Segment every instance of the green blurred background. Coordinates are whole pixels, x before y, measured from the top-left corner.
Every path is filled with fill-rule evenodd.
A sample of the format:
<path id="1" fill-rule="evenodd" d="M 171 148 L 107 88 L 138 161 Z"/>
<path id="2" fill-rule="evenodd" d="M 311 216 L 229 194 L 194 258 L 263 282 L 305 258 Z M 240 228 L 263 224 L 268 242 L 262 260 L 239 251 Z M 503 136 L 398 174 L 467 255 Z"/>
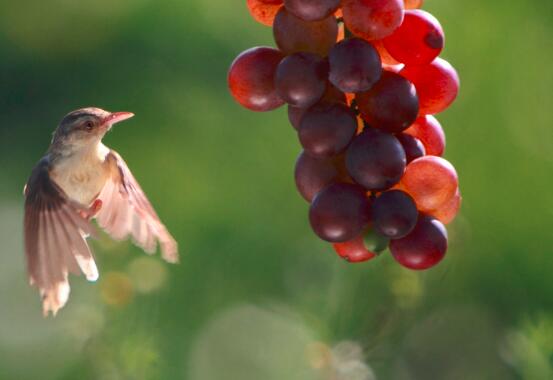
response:
<path id="1" fill-rule="evenodd" d="M 460 216 L 450 228 L 450 249 L 442 265 L 423 274 L 403 270 L 387 253 L 373 262 L 355 266 L 338 259 L 331 247 L 314 237 L 307 222 L 307 206 L 293 187 L 293 166 L 300 147 L 283 109 L 265 115 L 248 112 L 233 102 L 226 88 L 226 70 L 236 54 L 254 45 L 273 45 L 271 30 L 251 20 L 243 0 L 154 0 L 3 1 L 0 9 L 0 379 L 363 380 L 384 379 L 553 379 L 553 199 L 551 195 L 553 164 L 552 62 L 553 2 L 530 0 L 522 2 L 491 0 L 442 1 L 428 0 L 425 8 L 438 16 L 446 31 L 448 44 L 443 56 L 455 65 L 462 77 L 462 91 L 456 105 L 439 117 L 449 138 L 446 156 L 458 169 L 465 202 Z M 125 158 L 181 247 L 182 263 L 170 266 L 126 243 L 113 243 L 105 236 L 92 243 L 102 274 L 97 284 L 89 284 L 81 277 L 72 279 L 72 298 L 56 319 L 42 319 L 38 294 L 27 285 L 21 241 L 22 188 L 31 169 L 47 148 L 51 133 L 65 112 L 92 105 L 115 111 L 135 111 L 136 118 L 116 127 L 105 141 Z"/>

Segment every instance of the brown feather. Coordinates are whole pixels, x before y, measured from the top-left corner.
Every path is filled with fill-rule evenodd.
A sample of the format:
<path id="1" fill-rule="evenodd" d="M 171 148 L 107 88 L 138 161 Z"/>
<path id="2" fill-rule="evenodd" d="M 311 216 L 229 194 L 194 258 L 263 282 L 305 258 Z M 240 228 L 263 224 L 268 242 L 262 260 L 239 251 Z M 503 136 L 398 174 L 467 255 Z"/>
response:
<path id="1" fill-rule="evenodd" d="M 69 294 L 68 271 L 77 272 L 79 266 L 89 280 L 95 280 L 97 276 L 97 270 L 91 253 L 85 240 L 84 235 L 94 234 L 93 226 L 77 212 L 86 208 L 68 200 L 63 191 L 49 177 L 50 163 L 48 156 L 40 161 L 33 171 L 26 187 L 25 216 L 24 222 L 25 248 L 28 271 L 31 283 L 38 287 L 43 299 L 43 310 L 46 316 L 51 310 L 54 314 L 66 303 Z"/>

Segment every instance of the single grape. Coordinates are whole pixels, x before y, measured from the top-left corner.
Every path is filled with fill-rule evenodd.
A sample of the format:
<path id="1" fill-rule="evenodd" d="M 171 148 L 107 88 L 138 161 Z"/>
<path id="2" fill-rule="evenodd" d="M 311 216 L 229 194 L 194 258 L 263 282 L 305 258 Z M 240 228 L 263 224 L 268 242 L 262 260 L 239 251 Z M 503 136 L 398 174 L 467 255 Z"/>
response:
<path id="1" fill-rule="evenodd" d="M 460 209 L 462 201 L 462 197 L 460 193 L 459 188 L 451 200 L 447 202 L 438 209 L 428 213 L 446 225 L 454 221 Z"/>
<path id="2" fill-rule="evenodd" d="M 458 75 L 454 68 L 446 61 L 440 58 L 438 58 L 428 65 L 408 66 L 403 69 L 400 74 L 409 80 L 415 85 L 419 99 L 420 105 L 419 115 L 433 115 L 441 112 L 448 108 L 456 98 L 458 94 L 460 83 Z"/>
<path id="3" fill-rule="evenodd" d="M 320 100 L 326 91 L 328 74 L 328 62 L 317 55 L 312 53 L 295 53 L 283 59 L 277 67 L 275 78 L 275 86 L 280 98 L 289 104 L 296 107 L 306 108 L 312 106 Z"/>
<path id="4" fill-rule="evenodd" d="M 311 225 L 315 233 L 322 239 L 331 242 L 346 242 L 358 236 L 367 225 L 370 219 L 370 202 L 366 195 L 365 191 L 360 186 L 352 184 L 336 183 L 328 186 L 321 191 L 316 195 L 310 208 L 309 217 Z"/>
<path id="5" fill-rule="evenodd" d="M 365 128 L 365 130 L 353 140 L 346 153 L 346 166 L 350 175 L 358 184 L 362 185 L 365 189 L 373 191 L 382 191 L 388 189 L 399 182 L 405 170 L 406 164 L 406 158 L 405 153 L 398 139 L 392 135 L 380 131 L 373 128 Z"/>
<path id="6" fill-rule="evenodd" d="M 373 228 L 368 228 L 363 235 L 363 240 L 365 248 L 370 252 L 374 252 L 378 254 L 384 251 L 389 246 L 390 240 L 389 238 L 379 233 Z"/>
<path id="7" fill-rule="evenodd" d="M 350 108 L 340 103 L 319 103 L 308 110 L 302 118 L 299 130 L 299 136 L 300 142 L 306 152 L 315 157 L 332 157 L 344 151 L 347 147 L 355 135 L 357 130 L 357 121 L 355 115 Z"/>
<path id="8" fill-rule="evenodd" d="M 429 115 L 418 118 L 413 125 L 403 132 L 417 138 L 421 141 L 425 148 L 427 155 L 442 156 L 444 152 L 446 144 L 446 139 L 445 134 L 438 120 L 433 116 Z"/>
<path id="9" fill-rule="evenodd" d="M 285 103 L 277 94 L 274 84 L 274 78 L 277 67 L 280 62 L 284 57 L 281 52 L 275 49 L 267 47 L 256 47 L 245 51 L 238 56 L 232 63 L 228 73 L 228 85 L 231 93 L 235 100 L 243 106 L 254 111 L 268 111 L 279 107 Z"/>
<path id="10" fill-rule="evenodd" d="M 389 52 L 385 48 L 383 40 L 372 40 L 371 43 L 379 53 L 382 63 L 386 65 L 397 65 L 401 63 L 391 56 Z"/>
<path id="11" fill-rule="evenodd" d="M 440 157 L 432 156 L 425 156 L 415 160 L 408 165 L 401 181 L 402 188 L 412 196 L 421 212 L 430 212 L 439 208 L 448 202 L 453 198 L 458 187 L 458 177 L 454 167 L 446 160 Z"/>
<path id="12" fill-rule="evenodd" d="M 330 16 L 320 21 L 308 22 L 301 19 L 288 12 L 286 8 L 282 8 L 277 14 L 273 26 L 273 32 L 276 43 L 281 51 L 286 54 L 292 54 L 298 52 L 309 52 L 317 54 L 323 57 L 327 56 L 329 51 L 336 42 L 338 33 L 338 27 L 334 16 Z"/>
<path id="13" fill-rule="evenodd" d="M 352 33 L 367 40 L 375 40 L 384 38 L 393 33 L 393 31 L 401 25 L 404 15 L 404 5 L 402 0 L 342 0 L 342 7 L 345 24 Z"/>
<path id="14" fill-rule="evenodd" d="M 426 153 L 424 146 L 420 140 L 410 135 L 403 133 L 401 133 L 396 135 L 401 144 L 404 149 L 406 156 L 407 164 L 420 157 L 423 157 Z"/>
<path id="15" fill-rule="evenodd" d="M 359 236 L 351 240 L 343 243 L 336 243 L 332 245 L 339 256 L 352 263 L 358 263 L 365 262 L 374 258 L 377 256 L 375 253 L 369 250 L 365 247 L 363 237 Z"/>
<path id="16" fill-rule="evenodd" d="M 295 171 L 295 182 L 298 190 L 306 201 L 311 202 L 317 193 L 327 186 L 335 182 L 348 182 L 348 176 L 345 167 L 344 157 L 340 156 L 329 158 L 318 159 L 311 156 L 302 151 L 296 162 Z"/>
<path id="17" fill-rule="evenodd" d="M 326 90 L 321 102 L 332 103 L 341 103 L 345 105 L 347 104 L 346 95 L 337 89 L 329 82 L 327 82 Z M 307 112 L 308 108 L 296 107 L 289 105 L 288 108 L 288 118 L 294 129 L 299 130 L 299 129 L 303 115 Z"/>
<path id="18" fill-rule="evenodd" d="M 257 21 L 267 26 L 272 26 L 276 15 L 279 10 L 283 4 L 283 0 L 247 0 L 247 5 L 250 12 L 253 18 Z"/>
<path id="19" fill-rule="evenodd" d="M 428 64 L 438 57 L 442 50 L 445 43 L 445 36 L 441 25 L 435 17 L 426 11 L 418 10 L 408 10 L 400 27 L 394 31 L 394 33 L 384 39 L 384 45 L 386 49 L 396 60 L 407 65 L 417 65 Z"/>
<path id="20" fill-rule="evenodd" d="M 414 228 L 417 222 L 418 214 L 416 204 L 410 196 L 404 192 L 399 190 L 392 190 L 383 193 L 375 200 L 373 201 L 371 214 L 374 227 L 381 234 L 391 239 L 397 239 L 402 238 L 409 234 Z"/>
<path id="21" fill-rule="evenodd" d="M 447 250 L 448 238 L 446 229 L 441 222 L 429 216 L 421 215 L 414 230 L 408 235 L 402 239 L 394 240 L 390 243 L 390 249 L 393 256 L 402 266 L 415 270 L 424 270 L 432 267 L 438 264 L 444 257 Z"/>
<path id="22" fill-rule="evenodd" d="M 416 120 L 419 110 L 419 103 L 416 91 L 413 84 L 398 74 L 387 71 L 383 71 L 380 79 L 369 91 L 358 93 L 356 97 L 359 110 L 364 120 L 370 125 L 390 133 L 399 133 L 406 129 Z"/>
<path id="23" fill-rule="evenodd" d="M 405 5 L 405 9 L 417 9 L 422 7 L 423 6 L 424 0 L 404 0 Z"/>
<path id="24" fill-rule="evenodd" d="M 374 47 L 369 43 L 359 38 L 349 38 L 340 42 L 333 47 L 329 54 L 330 73 L 329 80 L 340 90 L 347 93 L 352 93 L 365 91 L 370 89 L 380 78 L 382 72 L 381 61 L 378 53 Z"/>
<path id="25" fill-rule="evenodd" d="M 333 14 L 338 8 L 340 4 L 340 0 L 284 0 L 284 4 L 287 10 L 291 13 L 305 21 L 316 21 L 321 20 Z"/>

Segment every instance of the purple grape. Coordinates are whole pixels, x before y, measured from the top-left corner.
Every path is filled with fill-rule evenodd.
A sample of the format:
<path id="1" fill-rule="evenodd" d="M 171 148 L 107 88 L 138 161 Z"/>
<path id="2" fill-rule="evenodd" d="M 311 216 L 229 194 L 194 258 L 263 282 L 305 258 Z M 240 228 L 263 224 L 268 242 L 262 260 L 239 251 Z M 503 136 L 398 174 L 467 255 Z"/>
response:
<path id="1" fill-rule="evenodd" d="M 277 68 L 275 76 L 275 87 L 280 98 L 289 104 L 296 107 L 306 108 L 311 106 L 318 102 L 323 96 L 326 90 L 328 74 L 328 62 L 317 55 L 312 53 L 297 53 L 284 58 L 280 63 Z"/>
<path id="2" fill-rule="evenodd" d="M 284 5 L 288 11 L 305 21 L 317 21 L 326 18 L 335 12 L 340 5 L 340 0 L 284 0 Z"/>
<path id="3" fill-rule="evenodd" d="M 381 60 L 377 51 L 370 43 L 358 38 L 350 38 L 342 41 L 335 45 L 331 50 L 329 54 L 330 73 L 329 80 L 340 90 L 347 93 L 355 93 L 369 90 L 380 78 L 382 73 Z"/>
<path id="4" fill-rule="evenodd" d="M 343 156 L 338 156 L 333 158 L 319 159 L 313 157 L 302 151 L 296 162 L 295 171 L 295 181 L 298 190 L 305 200 L 311 202 L 318 192 L 332 183 L 347 179 L 344 158 Z"/>
<path id="5" fill-rule="evenodd" d="M 398 74 L 387 71 L 383 71 L 380 79 L 369 91 L 358 93 L 356 97 L 359 110 L 364 120 L 373 127 L 378 128 L 390 133 L 398 133 L 403 131 L 413 124 L 417 117 L 419 110 L 419 103 L 416 91 L 414 85 L 402 76 Z"/>
<path id="6" fill-rule="evenodd" d="M 404 149 L 406 156 L 407 164 L 416 159 L 422 157 L 426 155 L 425 147 L 420 140 L 412 136 L 405 133 L 401 133 L 396 135 L 397 138 L 400 142 Z"/>
<path id="7" fill-rule="evenodd" d="M 319 103 L 306 112 L 301 121 L 299 132 L 299 136 L 300 142 L 307 153 L 315 157 L 332 157 L 344 151 L 347 147 L 355 135 L 357 130 L 357 122 L 355 114 L 346 105 L 338 103 Z"/>
<path id="8" fill-rule="evenodd" d="M 363 132 L 355 138 L 349 147 L 346 154 L 346 165 L 349 173 L 354 180 L 368 190 L 375 191 L 381 191 L 386 190 L 399 182 L 405 170 L 406 164 L 406 157 L 403 148 L 397 138 L 389 134 L 373 128 L 366 128 Z"/>
<path id="9" fill-rule="evenodd" d="M 318 193 L 314 199 L 309 212 L 309 217 L 311 225 L 315 233 L 322 239 L 327 241 L 336 243 L 348 241 L 358 236 L 368 224 L 370 219 L 370 202 L 363 188 L 357 185 L 340 183 L 336 183 L 328 186 Z"/>
<path id="10" fill-rule="evenodd" d="M 409 234 L 414 228 L 417 222 L 418 217 L 418 213 L 416 205 L 414 201 L 409 195 L 402 191 L 398 190 L 393 190 L 382 193 L 377 199 L 373 201 L 372 210 L 372 218 L 373 224 L 376 230 L 383 235 L 391 239 L 397 239 L 402 238 Z"/>

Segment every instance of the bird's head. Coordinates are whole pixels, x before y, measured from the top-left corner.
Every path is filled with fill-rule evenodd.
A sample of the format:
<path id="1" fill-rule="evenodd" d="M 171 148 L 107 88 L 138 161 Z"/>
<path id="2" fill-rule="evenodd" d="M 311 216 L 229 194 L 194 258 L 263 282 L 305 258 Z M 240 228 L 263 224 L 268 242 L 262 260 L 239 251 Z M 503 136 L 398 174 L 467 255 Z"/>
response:
<path id="1" fill-rule="evenodd" d="M 76 110 L 66 115 L 61 121 L 54 135 L 53 144 L 77 149 L 97 144 L 111 128 L 114 124 L 130 118 L 135 114 L 128 112 L 115 112 L 113 113 L 97 108 L 90 107 Z"/>

